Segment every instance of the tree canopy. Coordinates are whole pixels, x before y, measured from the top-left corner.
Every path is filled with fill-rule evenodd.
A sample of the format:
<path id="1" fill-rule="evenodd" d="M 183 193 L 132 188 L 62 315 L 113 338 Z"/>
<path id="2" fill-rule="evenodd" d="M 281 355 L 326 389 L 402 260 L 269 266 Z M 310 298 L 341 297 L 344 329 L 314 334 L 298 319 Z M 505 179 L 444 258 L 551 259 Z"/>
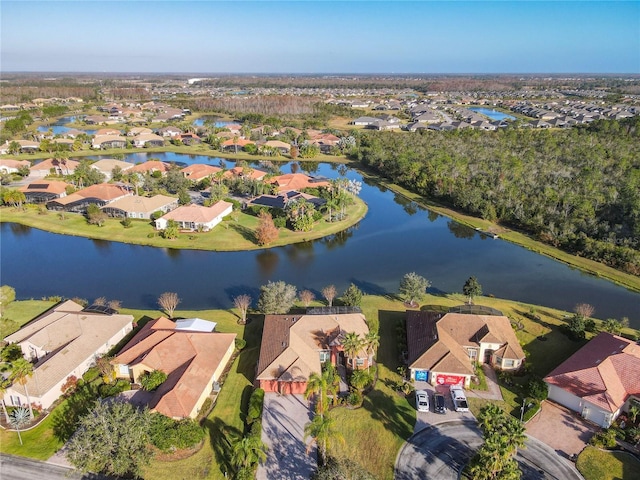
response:
<path id="1" fill-rule="evenodd" d="M 404 296 L 407 302 L 412 305 L 417 301 L 419 301 L 424 297 L 426 290 L 430 285 L 430 281 L 414 272 L 411 272 L 404 275 L 400 283 L 400 294 Z"/>
<path id="2" fill-rule="evenodd" d="M 287 284 L 283 281 L 272 282 L 270 280 L 267 285 L 260 286 L 261 293 L 257 305 L 257 309 L 264 314 L 285 314 L 292 308 L 296 300 L 297 290 L 295 286 Z"/>

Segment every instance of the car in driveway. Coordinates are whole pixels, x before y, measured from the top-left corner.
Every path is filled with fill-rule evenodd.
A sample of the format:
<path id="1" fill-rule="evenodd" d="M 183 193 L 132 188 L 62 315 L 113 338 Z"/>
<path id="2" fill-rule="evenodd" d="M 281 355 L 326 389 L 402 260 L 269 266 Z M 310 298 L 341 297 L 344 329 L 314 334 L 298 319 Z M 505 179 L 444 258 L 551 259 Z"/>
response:
<path id="1" fill-rule="evenodd" d="M 435 392 L 433 396 L 433 404 L 435 413 L 444 414 L 446 413 L 445 398 L 443 394 Z"/>
<path id="2" fill-rule="evenodd" d="M 423 390 L 417 390 L 415 396 L 416 394 L 416 407 L 419 412 L 429 412 L 429 397 L 427 392 Z"/>
<path id="3" fill-rule="evenodd" d="M 450 390 L 455 412 L 468 412 L 469 410 L 466 396 L 463 389 L 459 386 L 452 386 Z"/>

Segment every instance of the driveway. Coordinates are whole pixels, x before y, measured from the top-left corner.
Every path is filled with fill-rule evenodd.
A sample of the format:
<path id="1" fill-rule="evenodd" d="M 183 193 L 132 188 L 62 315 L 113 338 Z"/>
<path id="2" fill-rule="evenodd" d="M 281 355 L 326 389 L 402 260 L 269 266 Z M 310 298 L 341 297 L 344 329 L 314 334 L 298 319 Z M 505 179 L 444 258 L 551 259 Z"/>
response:
<path id="1" fill-rule="evenodd" d="M 457 420 L 475 421 L 475 417 L 469 412 L 455 412 L 453 402 L 451 398 L 449 386 L 433 386 L 426 382 L 416 381 L 415 386 L 416 390 L 424 390 L 428 392 L 429 396 L 430 412 L 416 412 L 416 422 L 414 428 L 414 434 L 430 426 L 446 422 Z M 436 392 L 443 394 L 445 398 L 445 402 L 446 410 L 445 414 L 436 414 L 434 410 L 433 394 Z"/>
<path id="2" fill-rule="evenodd" d="M 529 435 L 548 445 L 559 454 L 567 458 L 574 454 L 579 454 L 592 436 L 599 428 L 586 422 L 576 413 L 555 403 L 546 400 L 542 404 L 541 411 L 531 420 L 526 425 L 526 430 Z"/>
<path id="3" fill-rule="evenodd" d="M 262 441 L 268 445 L 267 459 L 264 464 L 259 465 L 256 476 L 256 480 L 271 480 L 275 479 L 290 480 L 308 480 L 316 469 L 316 448 L 311 449 L 308 454 L 304 440 L 304 426 L 312 419 L 312 414 L 305 399 L 302 395 L 280 395 L 276 393 L 265 393 L 262 421 Z"/>
<path id="4" fill-rule="evenodd" d="M 429 427 L 412 436 L 400 451 L 396 460 L 395 480 L 421 480 L 425 478 L 443 480 L 457 480 L 459 471 L 469 460 L 482 443 L 481 433 L 475 421 L 463 420 L 456 420 Z M 519 451 L 516 458 L 523 473 L 522 480 L 583 480 L 571 462 L 557 455 L 555 451 L 536 439 L 527 437 L 526 448 Z"/>

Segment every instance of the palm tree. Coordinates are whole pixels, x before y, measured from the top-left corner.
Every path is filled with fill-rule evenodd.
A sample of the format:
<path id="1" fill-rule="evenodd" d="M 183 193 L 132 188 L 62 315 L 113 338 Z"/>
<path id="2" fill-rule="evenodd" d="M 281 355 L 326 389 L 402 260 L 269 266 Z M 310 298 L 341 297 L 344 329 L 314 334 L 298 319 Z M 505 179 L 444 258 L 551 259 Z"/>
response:
<path id="1" fill-rule="evenodd" d="M 345 334 L 342 344 L 345 353 L 350 360 L 352 369 L 356 370 L 356 360 L 358 353 L 362 350 L 363 346 L 363 341 L 359 335 L 354 332 L 349 332 Z"/>
<path id="2" fill-rule="evenodd" d="M 380 344 L 380 338 L 378 334 L 370 331 L 365 335 L 364 340 L 364 347 L 367 352 L 369 356 L 367 364 L 367 370 L 369 370 L 369 367 L 372 362 L 375 355 Z"/>
<path id="3" fill-rule="evenodd" d="M 23 386 L 26 394 L 30 417 L 33 418 L 33 412 L 27 386 L 28 379 L 32 376 L 34 372 L 32 363 L 23 358 L 20 358 L 12 362 L 10 378 L 12 380 Z"/>
<path id="4" fill-rule="evenodd" d="M 21 445 L 23 445 L 20 432 L 21 427 L 28 423 L 29 419 L 30 411 L 22 407 L 19 407 L 13 411 L 9 421 L 11 425 L 15 428 L 18 434 L 19 440 Z M 31 416 L 32 419 L 32 413 Z"/>
<path id="5" fill-rule="evenodd" d="M 312 421 L 305 425 L 304 431 L 305 435 L 305 441 L 309 436 L 318 447 L 322 462 L 325 463 L 327 458 L 327 449 L 331 447 L 332 444 L 338 441 L 344 444 L 344 439 L 340 433 L 334 428 L 334 419 L 329 416 L 315 415 Z M 311 444 L 309 443 L 308 450 Z"/>
<path id="6" fill-rule="evenodd" d="M 247 435 L 235 443 L 233 447 L 232 459 L 232 463 L 240 470 L 252 467 L 256 463 L 265 461 L 266 457 L 267 446 L 262 442 L 259 435 Z"/>

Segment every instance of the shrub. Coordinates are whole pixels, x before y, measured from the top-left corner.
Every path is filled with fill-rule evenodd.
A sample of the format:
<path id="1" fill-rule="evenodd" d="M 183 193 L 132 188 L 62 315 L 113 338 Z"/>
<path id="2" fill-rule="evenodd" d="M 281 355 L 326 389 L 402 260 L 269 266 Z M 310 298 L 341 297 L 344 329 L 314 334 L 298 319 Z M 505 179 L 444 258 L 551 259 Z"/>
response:
<path id="1" fill-rule="evenodd" d="M 276 228 L 285 228 L 287 223 L 287 221 L 285 217 L 277 217 L 273 219 L 273 222 Z"/>
<path id="2" fill-rule="evenodd" d="M 548 395 L 548 385 L 540 378 L 533 378 L 529 381 L 528 388 L 528 396 L 529 396 L 539 401 L 542 401 L 546 399 Z"/>
<path id="3" fill-rule="evenodd" d="M 347 403 L 348 405 L 356 407 L 361 405 L 363 401 L 363 397 L 360 391 L 356 390 L 357 389 L 352 389 L 348 395 L 347 398 Z"/>
<path id="4" fill-rule="evenodd" d="M 194 420 L 186 419 L 177 421 L 160 414 L 153 414 L 149 433 L 152 445 L 165 452 L 177 449 L 189 448 L 198 444 L 204 437 L 205 432 Z"/>
<path id="5" fill-rule="evenodd" d="M 609 428 L 611 429 L 606 429 L 599 432 L 594 435 L 589 442 L 592 445 L 598 448 L 613 448 L 617 445 L 616 438 L 616 433 L 615 429 Z"/>
<path id="6" fill-rule="evenodd" d="M 130 385 L 128 381 L 123 379 L 119 379 L 119 380 L 113 383 L 109 384 L 106 383 L 102 384 L 98 387 L 98 391 L 101 398 L 105 398 L 114 396 L 126 390 L 130 389 Z"/>
<path id="7" fill-rule="evenodd" d="M 247 341 L 241 338 L 236 338 L 235 341 L 235 348 L 240 351 L 241 350 L 243 350 L 246 346 Z"/>
<path id="8" fill-rule="evenodd" d="M 260 419 L 262 415 L 264 398 L 265 393 L 263 389 L 257 387 L 253 392 L 250 398 L 249 403 L 247 414 L 247 423 L 250 424 L 255 421 Z"/>
<path id="9" fill-rule="evenodd" d="M 524 412 L 523 418 L 523 422 L 525 423 L 529 421 L 540 409 L 541 408 L 539 403 L 538 402 L 534 402 L 533 406 Z"/>
<path id="10" fill-rule="evenodd" d="M 94 381 L 100 376 L 100 372 L 98 368 L 96 367 L 92 367 L 83 374 L 82 379 L 85 383 L 90 383 Z"/>
<path id="11" fill-rule="evenodd" d="M 142 388 L 147 391 L 153 391 L 157 389 L 167 378 L 167 374 L 159 370 L 154 370 L 150 372 L 147 372 L 140 376 L 140 383 Z"/>
<path id="12" fill-rule="evenodd" d="M 213 401 L 211 397 L 207 397 L 209 398 L 206 398 L 198 413 L 198 418 L 201 419 L 207 416 L 212 407 Z"/>
<path id="13" fill-rule="evenodd" d="M 125 228 L 129 228 L 132 226 L 132 222 L 131 218 L 127 217 L 121 221 L 121 223 Z"/>
<path id="14" fill-rule="evenodd" d="M 154 221 L 163 216 L 165 212 L 161 211 L 156 211 L 151 214 L 150 219 Z"/>

